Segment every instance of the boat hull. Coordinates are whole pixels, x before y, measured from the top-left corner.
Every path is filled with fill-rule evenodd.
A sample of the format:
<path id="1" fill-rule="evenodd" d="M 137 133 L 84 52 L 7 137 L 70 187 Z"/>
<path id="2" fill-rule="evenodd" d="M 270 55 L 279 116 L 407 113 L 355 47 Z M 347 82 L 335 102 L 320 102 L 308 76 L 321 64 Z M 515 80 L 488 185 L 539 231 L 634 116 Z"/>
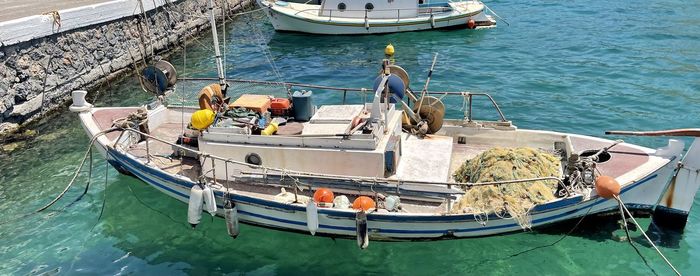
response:
<path id="1" fill-rule="evenodd" d="M 483 10 L 474 13 L 460 14 L 452 14 L 448 15 L 431 17 L 425 16 L 408 20 L 382 20 L 368 19 L 366 23 L 362 20 L 356 20 L 312 19 L 305 17 L 279 11 L 273 7 L 260 4 L 264 9 L 274 28 L 278 31 L 295 32 L 330 35 L 351 35 L 376 34 L 416 31 L 438 29 L 448 29 L 467 28 L 467 23 L 470 19 L 474 19 L 477 28 L 495 27 L 496 21 L 490 16 L 485 14 Z"/>
<path id="2" fill-rule="evenodd" d="M 476 218 L 472 215 L 442 215 L 391 213 L 373 213 L 368 215 L 367 221 L 371 240 L 429 240 L 463 238 L 487 236 L 522 231 L 521 227 L 512 218 L 502 218 L 492 215 L 486 218 Z M 240 222 L 293 232 L 308 233 L 307 218 L 305 206 L 300 204 L 289 204 L 233 193 L 229 197 L 238 205 Z M 184 203 L 188 202 L 190 189 L 195 183 L 184 177 L 167 173 L 144 163 L 131 155 L 106 146 L 107 157 L 114 166 L 125 171 L 164 193 Z M 594 214 L 603 213 L 617 210 L 617 203 L 613 200 L 609 200 L 598 197 L 584 201 L 580 195 L 539 206 L 532 211 L 532 226 L 537 227 Z M 652 211 L 659 199 L 659 195 L 665 190 L 668 179 L 674 170 L 670 164 L 636 181 L 625 184 L 620 197 L 627 203 L 629 208 Z M 356 238 L 355 212 L 350 210 L 340 210 L 329 208 L 319 208 L 318 213 L 319 228 L 316 235 L 346 238 Z M 225 195 L 221 189 L 215 192 L 218 208 L 217 216 L 223 217 L 222 208 Z"/>
<path id="3" fill-rule="evenodd" d="M 370 239 L 391 241 L 412 240 L 433 240 L 489 236 L 522 231 L 521 227 L 514 219 L 495 216 L 479 217 L 469 214 L 411 213 L 397 212 L 377 212 L 368 214 L 367 221 Z M 82 123 L 89 136 L 96 139 L 97 148 L 113 166 L 121 172 L 132 175 L 169 196 L 183 202 L 188 202 L 191 187 L 196 184 L 191 178 L 178 174 L 170 173 L 128 152 L 129 136 L 113 133 L 99 136 L 105 128 L 109 127 L 108 119 L 118 114 L 128 114 L 137 108 L 107 108 L 79 113 Z M 680 158 L 684 146 L 680 144 L 655 150 L 636 147 L 650 154 L 660 154 L 653 163 L 645 163 L 644 173 L 626 174 L 618 179 L 623 179 L 621 197 L 630 209 L 652 212 L 656 207 L 669 187 L 669 181 L 676 172 L 677 166 L 673 161 Z M 222 186 L 217 184 L 210 184 L 215 193 L 217 205 L 221 207 L 227 195 L 238 206 L 239 222 L 293 232 L 308 233 L 306 206 L 302 204 L 284 203 L 269 197 L 262 197 L 233 191 L 226 195 Z M 580 195 L 560 199 L 537 206 L 530 212 L 533 228 L 595 214 L 614 212 L 618 209 L 616 201 L 598 197 L 593 193 L 591 199 Z M 318 208 L 319 227 L 315 235 L 345 238 L 356 238 L 356 211 L 349 209 Z M 149 124 L 155 125 L 169 117 L 181 117 L 169 113 L 167 108 L 161 106 L 149 112 Z M 517 130 L 521 138 L 530 135 L 544 135 L 563 134 L 543 131 Z M 608 140 L 578 135 L 568 135 L 576 141 L 604 142 Z M 218 216 L 223 216 L 223 208 L 219 209 Z M 690 197 L 695 196 L 693 192 L 686 195 Z M 181 208 L 184 214 L 188 208 Z"/>

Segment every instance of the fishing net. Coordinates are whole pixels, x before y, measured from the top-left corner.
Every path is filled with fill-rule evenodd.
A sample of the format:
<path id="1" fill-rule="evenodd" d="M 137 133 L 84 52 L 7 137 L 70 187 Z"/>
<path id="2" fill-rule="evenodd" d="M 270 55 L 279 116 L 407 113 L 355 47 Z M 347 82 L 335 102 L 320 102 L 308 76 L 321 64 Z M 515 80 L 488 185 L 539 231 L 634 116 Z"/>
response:
<path id="1" fill-rule="evenodd" d="M 558 184 L 556 180 L 539 181 L 496 185 L 476 186 L 469 188 L 452 209 L 452 213 L 466 213 L 473 214 L 478 218 L 487 218 L 490 213 L 504 218 L 506 214 L 515 219 L 523 229 L 528 229 L 532 226 L 529 212 L 534 206 L 554 199 Z M 456 172 L 454 176 L 455 181 L 475 183 L 523 179 L 556 176 L 560 175 L 560 160 L 552 154 L 539 150 L 527 147 L 511 148 L 502 148 L 498 147 L 487 150 L 474 158 L 465 162 Z"/>

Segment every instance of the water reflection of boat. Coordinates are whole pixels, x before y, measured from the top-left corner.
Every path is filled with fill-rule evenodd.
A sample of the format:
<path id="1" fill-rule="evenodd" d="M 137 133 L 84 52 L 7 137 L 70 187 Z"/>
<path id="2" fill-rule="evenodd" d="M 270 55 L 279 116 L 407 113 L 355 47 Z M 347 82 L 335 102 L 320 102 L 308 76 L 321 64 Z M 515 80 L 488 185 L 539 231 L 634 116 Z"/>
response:
<path id="1" fill-rule="evenodd" d="M 373 34 L 425 30 L 445 28 L 468 28 L 472 29 L 493 27 L 497 24 L 493 16 L 485 14 L 487 7 L 481 2 L 476 0 L 462 1 L 455 1 L 427 4 L 421 4 L 416 0 L 376 1 L 366 1 L 325 0 L 320 5 L 316 4 L 291 3 L 283 1 L 258 0 L 258 4 L 262 7 L 276 30 L 321 34 Z"/>

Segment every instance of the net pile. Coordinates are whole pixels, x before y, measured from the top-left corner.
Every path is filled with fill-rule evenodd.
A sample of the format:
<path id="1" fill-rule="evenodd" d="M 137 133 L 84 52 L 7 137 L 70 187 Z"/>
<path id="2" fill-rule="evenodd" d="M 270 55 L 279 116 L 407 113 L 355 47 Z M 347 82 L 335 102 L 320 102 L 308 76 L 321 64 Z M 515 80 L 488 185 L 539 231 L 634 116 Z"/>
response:
<path id="1" fill-rule="evenodd" d="M 493 213 L 503 218 L 507 213 L 517 221 L 524 230 L 532 227 L 529 212 L 534 206 L 554 199 L 558 183 L 554 180 L 482 186 L 476 186 L 469 188 L 452 209 L 452 213 L 469 213 L 481 218 Z M 456 172 L 454 176 L 455 181 L 475 183 L 523 179 L 554 176 L 558 177 L 560 173 L 560 160 L 553 155 L 543 151 L 527 147 L 513 148 L 504 148 L 496 147 L 488 150 L 472 159 L 465 162 Z"/>

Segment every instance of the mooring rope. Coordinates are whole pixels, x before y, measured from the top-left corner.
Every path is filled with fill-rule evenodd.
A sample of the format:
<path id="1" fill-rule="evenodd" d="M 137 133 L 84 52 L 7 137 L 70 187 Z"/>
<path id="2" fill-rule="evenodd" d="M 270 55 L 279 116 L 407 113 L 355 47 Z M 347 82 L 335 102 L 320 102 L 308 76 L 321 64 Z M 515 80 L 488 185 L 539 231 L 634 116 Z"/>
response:
<path id="1" fill-rule="evenodd" d="M 61 193 L 58 194 L 52 201 L 40 208 L 32 213 L 38 213 L 44 211 L 50 207 L 63 197 L 70 188 L 75 182 L 80 173 L 80 172 L 84 165 L 86 161 L 91 155 L 92 151 L 92 147 L 97 139 L 102 136 L 113 131 L 119 130 L 117 128 L 112 128 L 105 130 L 98 133 L 92 138 L 90 142 L 82 160 L 80 164 L 76 170 L 71 180 Z M 87 188 L 85 191 L 87 192 Z"/>
<path id="2" fill-rule="evenodd" d="M 101 136 L 113 131 L 118 130 L 117 128 L 111 128 L 106 130 L 105 130 L 98 133 L 91 139 L 90 144 L 80 164 L 73 177 L 69 183 L 59 195 L 54 198 L 51 202 L 40 208 L 32 212 L 26 213 L 5 221 L 0 222 L 0 225 L 4 225 L 39 213 L 47 209 L 57 202 L 61 198 L 63 197 L 68 190 L 74 183 L 82 168 L 87 160 L 91 155 L 92 150 L 92 146 L 97 139 Z M 72 203 L 68 205 L 68 206 L 79 200 L 87 191 L 87 186 L 86 189 L 82 195 Z"/>
<path id="3" fill-rule="evenodd" d="M 658 275 L 654 269 L 649 265 L 644 257 L 636 247 L 633 243 L 630 237 L 625 214 L 626 213 L 639 230 L 643 228 L 640 225 L 634 218 L 631 213 L 624 204 L 617 194 L 613 196 L 618 202 L 623 222 L 623 227 L 626 233 L 629 242 L 637 252 L 647 266 L 651 269 L 653 273 Z M 644 231 L 641 231 L 643 235 L 648 242 L 655 250 L 658 254 L 665 262 L 674 272 L 675 274 L 680 276 L 681 274 L 669 260 L 665 256 L 648 236 Z"/>

